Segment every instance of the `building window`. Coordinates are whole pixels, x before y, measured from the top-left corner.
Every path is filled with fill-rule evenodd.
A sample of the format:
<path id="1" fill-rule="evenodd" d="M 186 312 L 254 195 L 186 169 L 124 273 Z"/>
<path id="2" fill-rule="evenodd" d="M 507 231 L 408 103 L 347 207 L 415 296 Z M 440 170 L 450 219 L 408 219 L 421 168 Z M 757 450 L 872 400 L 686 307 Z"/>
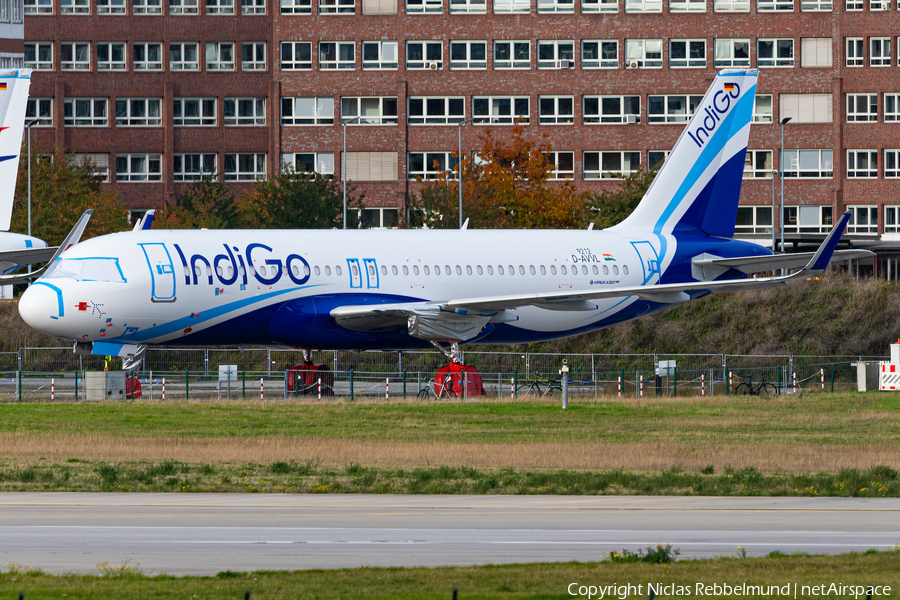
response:
<path id="1" fill-rule="evenodd" d="M 884 122 L 900 122 L 900 94 L 896 93 L 884 93 Z"/>
<path id="2" fill-rule="evenodd" d="M 669 12 L 706 12 L 706 0 L 670 0 Z"/>
<path id="3" fill-rule="evenodd" d="M 715 54 L 714 67 L 746 67 L 750 65 L 750 39 L 743 39 L 726 38 L 715 40 Z"/>
<path id="4" fill-rule="evenodd" d="M 601 152 L 591 151 L 584 151 L 583 158 L 584 179 L 609 179 L 622 178 L 640 171 L 640 151 L 605 151 Z"/>
<path id="5" fill-rule="evenodd" d="M 758 206 L 739 206 L 737 212 L 735 234 L 758 234 L 771 233 L 773 224 L 772 215 L 772 207 Z"/>
<path id="6" fill-rule="evenodd" d="M 774 175 L 772 173 L 773 167 L 773 150 L 750 150 L 748 149 L 746 153 L 743 178 L 770 178 Z"/>
<path id="7" fill-rule="evenodd" d="M 355 42 L 319 42 L 319 69 L 324 70 L 355 69 Z"/>
<path id="8" fill-rule="evenodd" d="M 406 13 L 441 13 L 443 9 L 442 0 L 407 0 L 406 7 Z"/>
<path id="9" fill-rule="evenodd" d="M 832 67 L 832 42 L 831 38 L 801 38 L 801 67 Z"/>
<path id="10" fill-rule="evenodd" d="M 574 96 L 539 96 L 539 123 L 544 125 L 557 124 L 574 124 Z"/>
<path id="11" fill-rule="evenodd" d="M 206 42 L 206 71 L 231 71 L 235 70 L 234 42 Z"/>
<path id="12" fill-rule="evenodd" d="M 157 127 L 162 125 L 161 110 L 161 99 L 157 98 L 119 98 L 115 100 L 116 122 L 116 127 Z"/>
<path id="13" fill-rule="evenodd" d="M 136 15 L 140 14 L 143 15 L 161 15 L 162 11 L 161 0 L 133 0 L 132 9 L 132 13 Z"/>
<path id="14" fill-rule="evenodd" d="M 198 0 L 169 0 L 169 15 L 195 15 L 199 14 L 199 4 Z"/>
<path id="15" fill-rule="evenodd" d="M 670 40 L 670 45 L 669 68 L 676 68 L 687 67 L 694 68 L 705 68 L 707 63 L 706 58 L 706 40 Z"/>
<path id="16" fill-rule="evenodd" d="M 419 69 L 438 70 L 443 68 L 442 59 L 442 42 L 438 41 L 430 41 L 426 42 L 418 41 L 408 41 L 406 45 L 407 50 L 406 57 L 406 68 L 410 70 Z"/>
<path id="17" fill-rule="evenodd" d="M 809 149 L 811 150 L 785 150 L 782 154 L 782 173 L 785 178 L 793 177 L 806 178 L 833 178 L 833 154 L 831 149 L 823 150 Z"/>
<path id="18" fill-rule="evenodd" d="M 356 10 L 355 4 L 355 0 L 319 0 L 318 9 L 319 14 L 355 14 Z"/>
<path id="19" fill-rule="evenodd" d="M 241 0 L 242 13 L 243 15 L 260 14 L 266 14 L 266 0 Z"/>
<path id="20" fill-rule="evenodd" d="M 662 0 L 625 0 L 625 13 L 647 13 L 662 12 Z"/>
<path id="21" fill-rule="evenodd" d="M 583 124 L 622 124 L 627 123 L 631 124 L 640 122 L 640 96 L 636 95 L 628 96 L 583 96 Z"/>
<path id="22" fill-rule="evenodd" d="M 618 68 L 619 64 L 618 47 L 618 40 L 582 40 L 582 46 L 581 69 Z"/>
<path id="23" fill-rule="evenodd" d="M 234 15 L 234 0 L 206 0 L 205 9 L 205 14 L 210 15 L 218 14 L 221 15 Z"/>
<path id="24" fill-rule="evenodd" d="M 668 156 L 671 150 L 648 150 L 648 163 L 649 170 L 657 169 L 662 166 L 662 164 Z"/>
<path id="25" fill-rule="evenodd" d="M 552 170 L 548 179 L 551 180 L 571 180 L 575 178 L 574 156 L 574 152 L 566 151 L 552 151 L 544 154 L 546 163 L 551 166 Z"/>
<path id="26" fill-rule="evenodd" d="M 757 67 L 794 67 L 794 40 L 789 38 L 787 39 L 759 39 L 757 49 Z"/>
<path id="27" fill-rule="evenodd" d="M 242 45 L 242 70 L 248 71 L 266 70 L 266 42 L 244 42 Z"/>
<path id="28" fill-rule="evenodd" d="M 61 14 L 90 14 L 90 4 L 89 0 L 60 0 L 60 10 Z"/>
<path id="29" fill-rule="evenodd" d="M 63 70 L 90 70 L 90 42 L 64 42 L 60 44 L 60 56 L 61 60 L 60 67 Z"/>
<path id="30" fill-rule="evenodd" d="M 53 126 L 53 109 L 52 111 L 53 102 L 53 98 L 29 98 L 26 106 L 25 121 L 28 122 L 37 119 L 33 126 L 38 127 Z"/>
<path id="31" fill-rule="evenodd" d="M 347 122 L 355 117 L 361 117 L 351 124 L 368 125 L 396 125 L 398 121 L 398 105 L 396 97 L 342 97 L 341 102 L 341 116 L 342 122 Z"/>
<path id="32" fill-rule="evenodd" d="M 88 169 L 93 177 L 104 183 L 109 182 L 109 155 L 105 153 L 75 153 L 67 160 L 72 164 L 82 168 Z"/>
<path id="33" fill-rule="evenodd" d="M 407 124 L 412 125 L 445 125 L 463 122 L 465 118 L 465 97 L 417 97 L 413 96 L 408 98 L 408 111 Z"/>
<path id="34" fill-rule="evenodd" d="M 173 110 L 173 125 L 177 127 L 182 126 L 215 126 L 217 121 L 216 114 L 216 98 L 175 98 Z"/>
<path id="35" fill-rule="evenodd" d="M 25 66 L 37 70 L 42 70 L 53 71 L 53 42 L 26 42 L 24 45 Z"/>
<path id="36" fill-rule="evenodd" d="M 662 68 L 662 40 L 658 39 L 626 39 L 626 54 L 625 58 L 626 64 L 626 68 Z"/>
<path id="37" fill-rule="evenodd" d="M 199 51 L 197 42 L 192 42 L 188 43 L 170 43 L 170 70 L 175 71 L 195 71 L 199 70 Z"/>
<path id="38" fill-rule="evenodd" d="M 133 68 L 135 71 L 142 70 L 162 70 L 162 52 L 161 48 L 162 44 L 155 42 L 151 43 L 142 42 L 133 44 Z"/>
<path id="39" fill-rule="evenodd" d="M 833 226 L 832 219 L 832 206 L 784 206 L 784 217 L 785 223 L 784 227 L 785 233 L 828 233 Z"/>
<path id="40" fill-rule="evenodd" d="M 64 125 L 68 127 L 104 127 L 108 126 L 107 106 L 107 98 L 66 98 L 64 102 Z"/>
<path id="41" fill-rule="evenodd" d="M 101 15 L 122 15 L 126 14 L 125 0 L 97 0 L 97 13 Z"/>
<path id="42" fill-rule="evenodd" d="M 303 97 L 291 98 L 282 98 L 282 110 L 281 121 L 282 125 L 334 125 L 334 103 L 332 97 Z"/>
<path id="43" fill-rule="evenodd" d="M 450 13 L 486 13 L 486 0 L 450 0 Z"/>
<path id="44" fill-rule="evenodd" d="M 878 174 L 877 161 L 877 150 L 847 150 L 847 178 L 877 178 Z"/>
<path id="45" fill-rule="evenodd" d="M 494 14 L 525 13 L 530 13 L 530 0 L 494 0 L 493 5 Z"/>
<path id="46" fill-rule="evenodd" d="M 127 66 L 126 63 L 126 46 L 125 42 L 99 42 L 97 45 L 97 71 L 125 71 Z"/>
<path id="47" fill-rule="evenodd" d="M 771 94 L 757 94 L 754 99 L 752 122 L 757 123 L 773 123 L 773 105 L 772 107 L 773 97 Z"/>
<path id="48" fill-rule="evenodd" d="M 869 11 L 875 12 L 880 11 L 885 11 L 890 10 L 890 0 L 869 0 Z"/>
<path id="49" fill-rule="evenodd" d="M 613 13 L 618 12 L 618 0 L 582 0 L 581 7 L 581 13 L 591 13 L 604 12 Z"/>
<path id="50" fill-rule="evenodd" d="M 281 42 L 281 70 L 312 70 L 311 47 L 311 42 Z"/>
<path id="51" fill-rule="evenodd" d="M 648 98 L 648 123 L 684 123 L 688 122 L 702 101 L 703 95 L 666 95 L 656 96 L 651 94 Z"/>
<path id="52" fill-rule="evenodd" d="M 334 175 L 334 152 L 303 152 L 301 153 L 286 153 L 282 155 L 282 161 L 283 171 L 287 172 L 290 169 L 297 173 L 314 173 L 326 179 L 333 179 Z"/>
<path id="53" fill-rule="evenodd" d="M 846 38 L 845 44 L 846 50 L 846 66 L 851 67 L 859 67 L 864 66 L 864 38 Z"/>
<path id="54" fill-rule="evenodd" d="M 487 68 L 486 47 L 486 42 L 482 41 L 450 41 L 450 68 L 454 70 L 462 70 L 466 69 L 475 70 L 483 70 Z"/>
<path id="55" fill-rule="evenodd" d="M 440 178 L 442 173 L 446 173 L 450 178 L 455 179 L 455 173 L 458 163 L 457 157 L 451 152 L 410 152 L 408 156 L 408 163 L 407 168 L 409 180 L 432 180 Z"/>
<path id="56" fill-rule="evenodd" d="M 847 233 L 866 234 L 878 234 L 878 207 L 873 205 L 865 205 L 863 206 L 847 206 L 847 210 L 851 213 L 847 228 Z"/>
<path id="57" fill-rule="evenodd" d="M 42 14 L 53 14 L 53 7 L 52 0 L 24 0 L 24 13 L 27 14 L 37 15 Z M 2 15 L 0 15 L 0 20 L 3 20 Z M 1 2 L 0 6 L 2 6 Z"/>
<path id="58" fill-rule="evenodd" d="M 397 228 L 399 225 L 399 210 L 396 208 L 365 208 L 358 212 L 359 216 L 359 227 L 364 229 L 375 228 Z"/>
<path id="59" fill-rule="evenodd" d="M 129 182 L 157 182 L 162 181 L 161 161 L 161 154 L 116 154 L 116 183 Z"/>
<path id="60" fill-rule="evenodd" d="M 900 178 L 900 150 L 896 149 L 886 149 L 884 152 L 884 178 Z"/>
<path id="61" fill-rule="evenodd" d="M 574 13 L 574 0 L 537 0 L 537 13 Z"/>
<path id="62" fill-rule="evenodd" d="M 877 122 L 877 94 L 847 94 L 847 122 Z"/>
<path id="63" fill-rule="evenodd" d="M 832 94 L 781 94 L 779 103 L 780 113 L 780 118 L 791 117 L 792 124 L 805 123 L 832 123 Z"/>
<path id="64" fill-rule="evenodd" d="M 846 0 L 845 6 L 847 11 L 862 11 L 864 8 L 864 4 L 863 0 Z"/>
<path id="65" fill-rule="evenodd" d="M 870 40 L 870 66 L 891 66 L 891 48 L 892 38 L 888 37 L 872 37 Z"/>
<path id="66" fill-rule="evenodd" d="M 266 97 L 260 97 L 234 98 L 225 98 L 224 103 L 224 126 L 266 126 L 266 113 L 265 109 L 266 101 Z"/>
<path id="67" fill-rule="evenodd" d="M 774 11 L 789 12 L 794 10 L 794 4 L 793 0 L 757 0 L 757 12 L 770 12 Z"/>
<path id="68" fill-rule="evenodd" d="M 529 123 L 529 97 L 485 97 L 473 96 L 472 103 L 473 124 L 512 124 L 518 120 L 525 124 Z"/>
<path id="69" fill-rule="evenodd" d="M 801 0 L 801 11 L 825 11 L 829 12 L 833 10 L 832 0 Z"/>
<path id="70" fill-rule="evenodd" d="M 217 155 L 214 153 L 190 153 L 188 154 L 174 154 L 174 181 L 178 182 L 191 181 L 197 181 L 207 177 L 215 176 L 217 169 Z"/>
<path id="71" fill-rule="evenodd" d="M 540 69 L 563 69 L 574 68 L 574 41 L 539 40 L 537 44 L 537 67 Z"/>
<path id="72" fill-rule="evenodd" d="M 898 211 L 900 207 L 896 206 L 885 206 L 884 208 L 885 220 L 884 233 L 896 233 L 900 232 L 900 219 L 898 219 Z"/>
<path id="73" fill-rule="evenodd" d="M 530 54 L 530 41 L 494 41 L 494 57 L 493 68 L 498 70 L 505 69 L 530 69 L 531 65 Z"/>
<path id="74" fill-rule="evenodd" d="M 311 14 L 311 0 L 280 0 L 280 14 Z"/>
<path id="75" fill-rule="evenodd" d="M 750 12 L 750 0 L 714 0 L 714 12 Z"/>
<path id="76" fill-rule="evenodd" d="M 365 70 L 377 70 L 382 69 L 397 70 L 399 65 L 398 56 L 398 41 L 372 41 L 372 42 L 362 42 L 362 68 Z"/>
<path id="77" fill-rule="evenodd" d="M 253 181 L 266 179 L 266 153 L 229 153 L 225 155 L 225 181 Z"/>

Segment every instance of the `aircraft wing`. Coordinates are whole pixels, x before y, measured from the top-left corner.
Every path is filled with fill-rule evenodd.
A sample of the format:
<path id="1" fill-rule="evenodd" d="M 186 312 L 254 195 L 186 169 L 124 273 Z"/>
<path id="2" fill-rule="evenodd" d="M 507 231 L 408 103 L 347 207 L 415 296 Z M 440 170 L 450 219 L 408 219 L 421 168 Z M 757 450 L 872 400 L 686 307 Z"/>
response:
<path id="1" fill-rule="evenodd" d="M 42 248 L 30 248 L 14 250 L 0 251 L 0 262 L 12 263 L 22 265 L 41 262 L 45 262 L 51 259 L 57 250 L 57 247 L 46 247 Z"/>
<path id="2" fill-rule="evenodd" d="M 79 242 L 92 214 L 92 209 L 89 209 L 80 217 L 73 228 L 66 237 L 61 245 L 55 248 L 44 248 L 35 250 L 53 250 L 53 254 L 49 258 L 47 263 L 40 269 L 31 273 L 23 274 L 13 274 L 0 276 L 0 285 L 7 285 L 27 283 L 36 279 L 45 273 L 58 257 L 66 250 L 75 245 Z"/>

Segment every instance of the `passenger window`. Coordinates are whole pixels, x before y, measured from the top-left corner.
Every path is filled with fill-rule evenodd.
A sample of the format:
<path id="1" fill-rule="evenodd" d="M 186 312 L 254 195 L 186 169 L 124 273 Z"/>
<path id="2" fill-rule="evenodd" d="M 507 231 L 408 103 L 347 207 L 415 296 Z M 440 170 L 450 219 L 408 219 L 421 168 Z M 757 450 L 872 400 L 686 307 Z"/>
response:
<path id="1" fill-rule="evenodd" d="M 546 275 L 547 271 L 545 266 L 543 265 L 540 266 L 540 271 L 541 275 Z"/>
<path id="2" fill-rule="evenodd" d="M 582 265 L 582 274 L 584 275 L 588 275 L 588 270 L 586 265 Z"/>
<path id="3" fill-rule="evenodd" d="M 355 278 L 359 275 L 358 268 L 356 264 L 351 265 L 352 274 Z M 328 267 L 326 267 L 326 273 L 328 273 Z"/>
<path id="4" fill-rule="evenodd" d="M 216 272 L 219 277 L 222 277 L 224 274 L 224 272 L 221 266 L 217 266 L 216 268 Z"/>
<path id="5" fill-rule="evenodd" d="M 229 278 L 233 276 L 234 272 L 234 271 L 233 267 L 228 267 L 227 270 L 228 276 Z"/>
<path id="6" fill-rule="evenodd" d="M 435 275 L 438 275 L 438 277 L 441 273 L 441 269 L 439 265 L 435 265 L 434 270 Z"/>
<path id="7" fill-rule="evenodd" d="M 307 278 L 310 274 L 310 269 L 308 265 L 304 264 L 304 276 L 307 276 Z M 243 269 L 241 269 L 241 274 L 243 274 Z"/>
<path id="8" fill-rule="evenodd" d="M 375 270 L 374 266 L 370 264 L 369 266 L 368 264 L 368 270 L 370 278 L 375 276 Z"/>
<path id="9" fill-rule="evenodd" d="M 509 275 L 512 276 L 515 274 L 515 270 L 514 266 L 510 265 L 509 264 L 508 269 Z"/>
<path id="10" fill-rule="evenodd" d="M 525 275 L 525 269 L 523 265 L 519 265 L 519 274 L 521 275 Z M 533 271 L 533 266 L 532 268 L 532 273 Z"/>
<path id="11" fill-rule="evenodd" d="M 532 265 L 531 264 L 529 268 L 531 276 L 536 274 L 536 270 L 534 266 Z"/>
<path id="12" fill-rule="evenodd" d="M 383 276 L 386 276 L 387 274 L 387 269 L 385 265 L 382 265 L 381 268 L 381 272 Z"/>
<path id="13" fill-rule="evenodd" d="M 462 275 L 462 269 L 460 265 L 456 265 L 456 271 L 457 275 Z"/>
<path id="14" fill-rule="evenodd" d="M 471 266 L 467 265 L 466 268 L 467 275 L 471 276 L 473 272 Z"/>
<path id="15" fill-rule="evenodd" d="M 260 276 L 266 276 L 267 272 L 266 273 L 266 268 L 265 266 L 261 266 L 258 271 Z"/>
<path id="16" fill-rule="evenodd" d="M 194 268 L 194 272 L 197 278 L 201 277 L 201 269 L 199 265 L 196 265 Z"/>
<path id="17" fill-rule="evenodd" d="M 477 265 L 476 270 L 477 268 L 477 273 L 479 276 L 483 275 L 483 270 L 481 265 Z"/>
<path id="18" fill-rule="evenodd" d="M 628 275 L 629 273 L 629 271 L 627 265 L 623 265 L 622 269 L 623 273 L 623 274 Z"/>
<path id="19" fill-rule="evenodd" d="M 567 268 L 565 265 L 561 265 L 560 267 L 560 271 L 562 275 L 567 275 Z"/>
<path id="20" fill-rule="evenodd" d="M 592 265 L 592 271 L 594 275 L 598 275 L 599 273 L 597 265 Z"/>
<path id="21" fill-rule="evenodd" d="M 413 265 L 413 274 L 417 276 L 419 275 L 419 269 L 417 265 Z M 427 267 L 426 268 L 427 270 Z"/>
<path id="22" fill-rule="evenodd" d="M 616 275 L 620 274 L 619 273 L 619 271 L 618 266 L 614 265 L 613 266 L 613 273 Z"/>
<path id="23" fill-rule="evenodd" d="M 335 272 L 337 276 L 341 276 L 342 274 L 342 270 L 340 266 L 339 265 L 335 267 Z"/>
<path id="24" fill-rule="evenodd" d="M 391 268 L 392 274 L 396 276 L 397 274 L 398 276 L 398 270 L 397 266 L 393 265 Z"/>
<path id="25" fill-rule="evenodd" d="M 242 266 L 240 267 L 239 268 L 239 273 L 242 278 L 245 274 L 245 270 L 243 266 Z M 308 272 L 307 273 L 308 275 Z"/>
<path id="26" fill-rule="evenodd" d="M 319 266 L 315 266 L 314 269 L 315 275 L 318 276 L 320 275 L 320 268 Z"/>
<path id="27" fill-rule="evenodd" d="M 557 275 L 557 270 L 555 266 L 556 265 L 552 265 L 551 264 L 550 269 L 552 275 Z"/>
<path id="28" fill-rule="evenodd" d="M 299 269 L 296 265 L 292 267 L 292 272 L 295 277 L 299 277 Z"/>
<path id="29" fill-rule="evenodd" d="M 449 265 L 445 265 L 445 274 L 447 275 L 451 275 L 452 273 L 451 268 Z M 459 267 L 456 268 L 459 270 Z"/>
<path id="30" fill-rule="evenodd" d="M 409 275 L 409 270 L 407 266 L 405 265 L 402 266 L 402 271 L 404 275 Z"/>
<path id="31" fill-rule="evenodd" d="M 323 269 L 325 270 L 325 274 L 326 276 L 330 276 L 331 274 L 331 270 L 330 266 L 327 266 Z"/>
<path id="32" fill-rule="evenodd" d="M 497 270 L 499 275 L 504 275 L 504 268 L 502 265 L 498 265 Z"/>
<path id="33" fill-rule="evenodd" d="M 490 276 L 494 275 L 493 274 L 493 267 L 490 265 L 488 265 L 487 268 L 487 274 Z M 501 273 L 502 275 L 502 272 Z"/>
<path id="34" fill-rule="evenodd" d="M 425 276 L 426 275 L 430 275 L 430 270 L 428 266 L 426 264 L 423 268 Z"/>
<path id="35" fill-rule="evenodd" d="M 184 268 L 184 274 L 186 277 L 190 276 L 191 272 L 189 268 L 186 265 Z"/>
<path id="36" fill-rule="evenodd" d="M 609 269 L 607 265 L 603 265 L 603 271 L 604 275 L 608 275 L 609 273 Z"/>

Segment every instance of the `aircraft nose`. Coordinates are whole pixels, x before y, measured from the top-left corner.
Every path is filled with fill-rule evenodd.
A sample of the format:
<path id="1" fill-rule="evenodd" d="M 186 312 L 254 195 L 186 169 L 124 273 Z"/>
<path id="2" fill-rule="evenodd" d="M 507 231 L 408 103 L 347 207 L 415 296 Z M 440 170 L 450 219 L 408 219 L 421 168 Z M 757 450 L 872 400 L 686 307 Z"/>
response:
<path id="1" fill-rule="evenodd" d="M 20 298 L 18 305 L 20 315 L 25 322 L 33 328 L 44 333 L 53 334 L 52 323 L 61 317 L 63 312 L 62 292 L 55 286 L 37 282 L 29 286 Z"/>

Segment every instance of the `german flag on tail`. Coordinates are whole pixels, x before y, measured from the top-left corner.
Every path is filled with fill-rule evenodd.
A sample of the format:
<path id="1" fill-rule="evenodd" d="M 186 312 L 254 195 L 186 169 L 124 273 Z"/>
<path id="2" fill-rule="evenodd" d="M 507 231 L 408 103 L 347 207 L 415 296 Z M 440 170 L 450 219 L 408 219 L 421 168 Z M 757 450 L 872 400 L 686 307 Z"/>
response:
<path id="1" fill-rule="evenodd" d="M 724 86 L 724 91 L 728 92 L 732 92 L 735 91 L 735 85 L 731 83 L 726 83 Z"/>
<path id="2" fill-rule="evenodd" d="M 3 82 L 4 83 L 0 83 L 0 91 L 7 91 L 7 83 Z"/>

